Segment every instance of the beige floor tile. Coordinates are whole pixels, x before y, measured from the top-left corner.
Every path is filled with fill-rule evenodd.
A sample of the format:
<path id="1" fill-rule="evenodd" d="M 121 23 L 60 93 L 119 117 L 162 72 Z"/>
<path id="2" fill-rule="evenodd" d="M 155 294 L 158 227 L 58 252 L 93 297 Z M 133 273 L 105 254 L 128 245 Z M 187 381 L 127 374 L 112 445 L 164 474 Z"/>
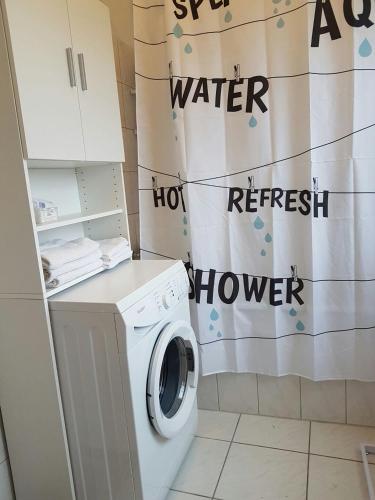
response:
<path id="1" fill-rule="evenodd" d="M 331 457 L 342 458 L 352 460 L 361 460 L 360 445 L 362 443 L 370 444 L 375 442 L 375 428 L 336 424 L 311 422 L 311 433 L 310 452 L 314 454 L 323 455 Z M 369 456 L 369 462 L 375 463 L 375 456 Z"/>
<path id="2" fill-rule="evenodd" d="M 217 375 L 218 383 L 219 402 L 220 410 L 229 412 L 233 412 L 253 414 L 258 414 L 258 400 L 257 377 L 255 374 L 245 373 L 222 373 Z"/>
<path id="3" fill-rule="evenodd" d="M 218 480 L 230 443 L 211 439 L 207 439 L 196 437 L 177 477 L 172 489 L 188 493 L 207 496 L 212 496 Z"/>
<path id="4" fill-rule="evenodd" d="M 310 456 L 309 475 L 308 500 L 368 500 L 368 492 L 362 464 L 357 462 L 325 457 Z M 371 466 L 373 474 L 375 477 L 375 467 Z"/>
<path id="5" fill-rule="evenodd" d="M 300 418 L 301 407 L 300 402 L 300 381 L 299 377 L 291 375 L 287 376 L 277 377 L 262 375 L 258 375 L 259 407 L 259 414 L 278 417 L 295 418 Z"/>
<path id="6" fill-rule="evenodd" d="M 345 380 L 332 380 L 315 382 L 307 379 L 301 378 L 301 398 L 302 418 L 309 420 L 323 421 L 339 423 L 345 423 L 346 419 L 345 394 Z"/>
<path id="7" fill-rule="evenodd" d="M 168 496 L 167 499 L 168 500 L 197 500 L 201 499 L 204 500 L 210 497 L 205 497 L 194 495 L 184 493 L 180 492 L 171 491 Z"/>
<path id="8" fill-rule="evenodd" d="M 217 375 L 199 376 L 197 395 L 198 404 L 198 408 L 208 410 L 219 410 L 218 396 L 217 383 Z"/>
<path id="9" fill-rule="evenodd" d="M 307 469 L 307 455 L 286 451 L 276 450 L 233 443 L 231 447 L 226 463 L 224 467 L 215 497 L 221 500 L 306 500 Z"/>
<path id="10" fill-rule="evenodd" d="M 242 443 L 263 446 L 307 453 L 308 452 L 309 432 L 310 423 L 306 421 L 249 415 L 241 415 L 240 421 L 235 434 L 234 441 Z"/>
<path id="11" fill-rule="evenodd" d="M 199 410 L 198 427 L 197 436 L 207 438 L 230 441 L 232 440 L 237 423 L 239 418 L 239 414 L 204 410 Z"/>
<path id="12" fill-rule="evenodd" d="M 351 424 L 375 426 L 375 382 L 367 382 L 353 381 L 347 380 L 347 422 Z"/>

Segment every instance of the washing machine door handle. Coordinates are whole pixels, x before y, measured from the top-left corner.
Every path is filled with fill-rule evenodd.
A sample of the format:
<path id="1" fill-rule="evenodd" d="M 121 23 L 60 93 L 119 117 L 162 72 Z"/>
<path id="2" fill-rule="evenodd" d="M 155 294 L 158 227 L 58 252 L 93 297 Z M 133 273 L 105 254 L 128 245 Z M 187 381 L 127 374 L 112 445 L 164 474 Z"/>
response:
<path id="1" fill-rule="evenodd" d="M 196 402 L 196 394 L 199 372 L 199 358 L 198 347 L 195 334 L 190 324 L 180 319 L 167 325 L 160 334 L 155 345 L 150 364 L 147 385 L 147 403 L 150 419 L 157 432 L 163 437 L 170 438 L 176 435 L 184 426 L 188 420 Z M 181 372 L 187 374 L 185 378 L 181 376 Z"/>

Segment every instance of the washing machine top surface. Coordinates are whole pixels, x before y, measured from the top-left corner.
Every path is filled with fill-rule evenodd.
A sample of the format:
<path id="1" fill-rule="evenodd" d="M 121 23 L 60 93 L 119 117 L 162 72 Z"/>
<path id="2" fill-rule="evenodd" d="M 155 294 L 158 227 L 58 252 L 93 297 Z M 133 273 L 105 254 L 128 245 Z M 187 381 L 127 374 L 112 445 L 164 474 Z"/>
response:
<path id="1" fill-rule="evenodd" d="M 150 293 L 167 280 L 184 270 L 182 261 L 164 260 L 144 260 L 125 262 L 112 269 L 99 274 L 75 286 L 52 297 L 48 300 L 50 310 L 56 310 L 111 312 L 121 312 L 134 304 Z"/>

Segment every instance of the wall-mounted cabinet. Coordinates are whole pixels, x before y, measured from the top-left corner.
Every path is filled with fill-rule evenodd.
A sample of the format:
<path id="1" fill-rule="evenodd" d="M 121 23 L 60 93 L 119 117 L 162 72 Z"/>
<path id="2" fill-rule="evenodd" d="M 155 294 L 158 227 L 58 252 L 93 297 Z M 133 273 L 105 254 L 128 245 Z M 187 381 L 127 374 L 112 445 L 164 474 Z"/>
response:
<path id="1" fill-rule="evenodd" d="M 17 83 L 16 93 L 25 159 L 48 159 L 122 162 L 124 157 L 110 21 L 108 10 L 101 2 L 89 0 L 3 0 L 8 23 L 8 36 L 12 53 L 12 70 Z"/>

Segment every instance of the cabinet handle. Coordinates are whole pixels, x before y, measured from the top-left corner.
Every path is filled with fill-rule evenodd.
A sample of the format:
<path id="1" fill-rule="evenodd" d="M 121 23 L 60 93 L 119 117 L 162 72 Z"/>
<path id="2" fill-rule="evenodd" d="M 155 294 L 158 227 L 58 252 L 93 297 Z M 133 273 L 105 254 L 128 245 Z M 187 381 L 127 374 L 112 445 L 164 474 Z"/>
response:
<path id="1" fill-rule="evenodd" d="M 85 65 L 84 54 L 83 53 L 79 53 L 78 56 L 78 60 L 80 73 L 81 85 L 83 91 L 87 91 L 88 90 L 86 72 Z"/>
<path id="2" fill-rule="evenodd" d="M 74 65 L 73 54 L 72 48 L 68 47 L 66 50 L 67 61 L 69 74 L 70 83 L 71 87 L 76 87 L 76 77 Z"/>

